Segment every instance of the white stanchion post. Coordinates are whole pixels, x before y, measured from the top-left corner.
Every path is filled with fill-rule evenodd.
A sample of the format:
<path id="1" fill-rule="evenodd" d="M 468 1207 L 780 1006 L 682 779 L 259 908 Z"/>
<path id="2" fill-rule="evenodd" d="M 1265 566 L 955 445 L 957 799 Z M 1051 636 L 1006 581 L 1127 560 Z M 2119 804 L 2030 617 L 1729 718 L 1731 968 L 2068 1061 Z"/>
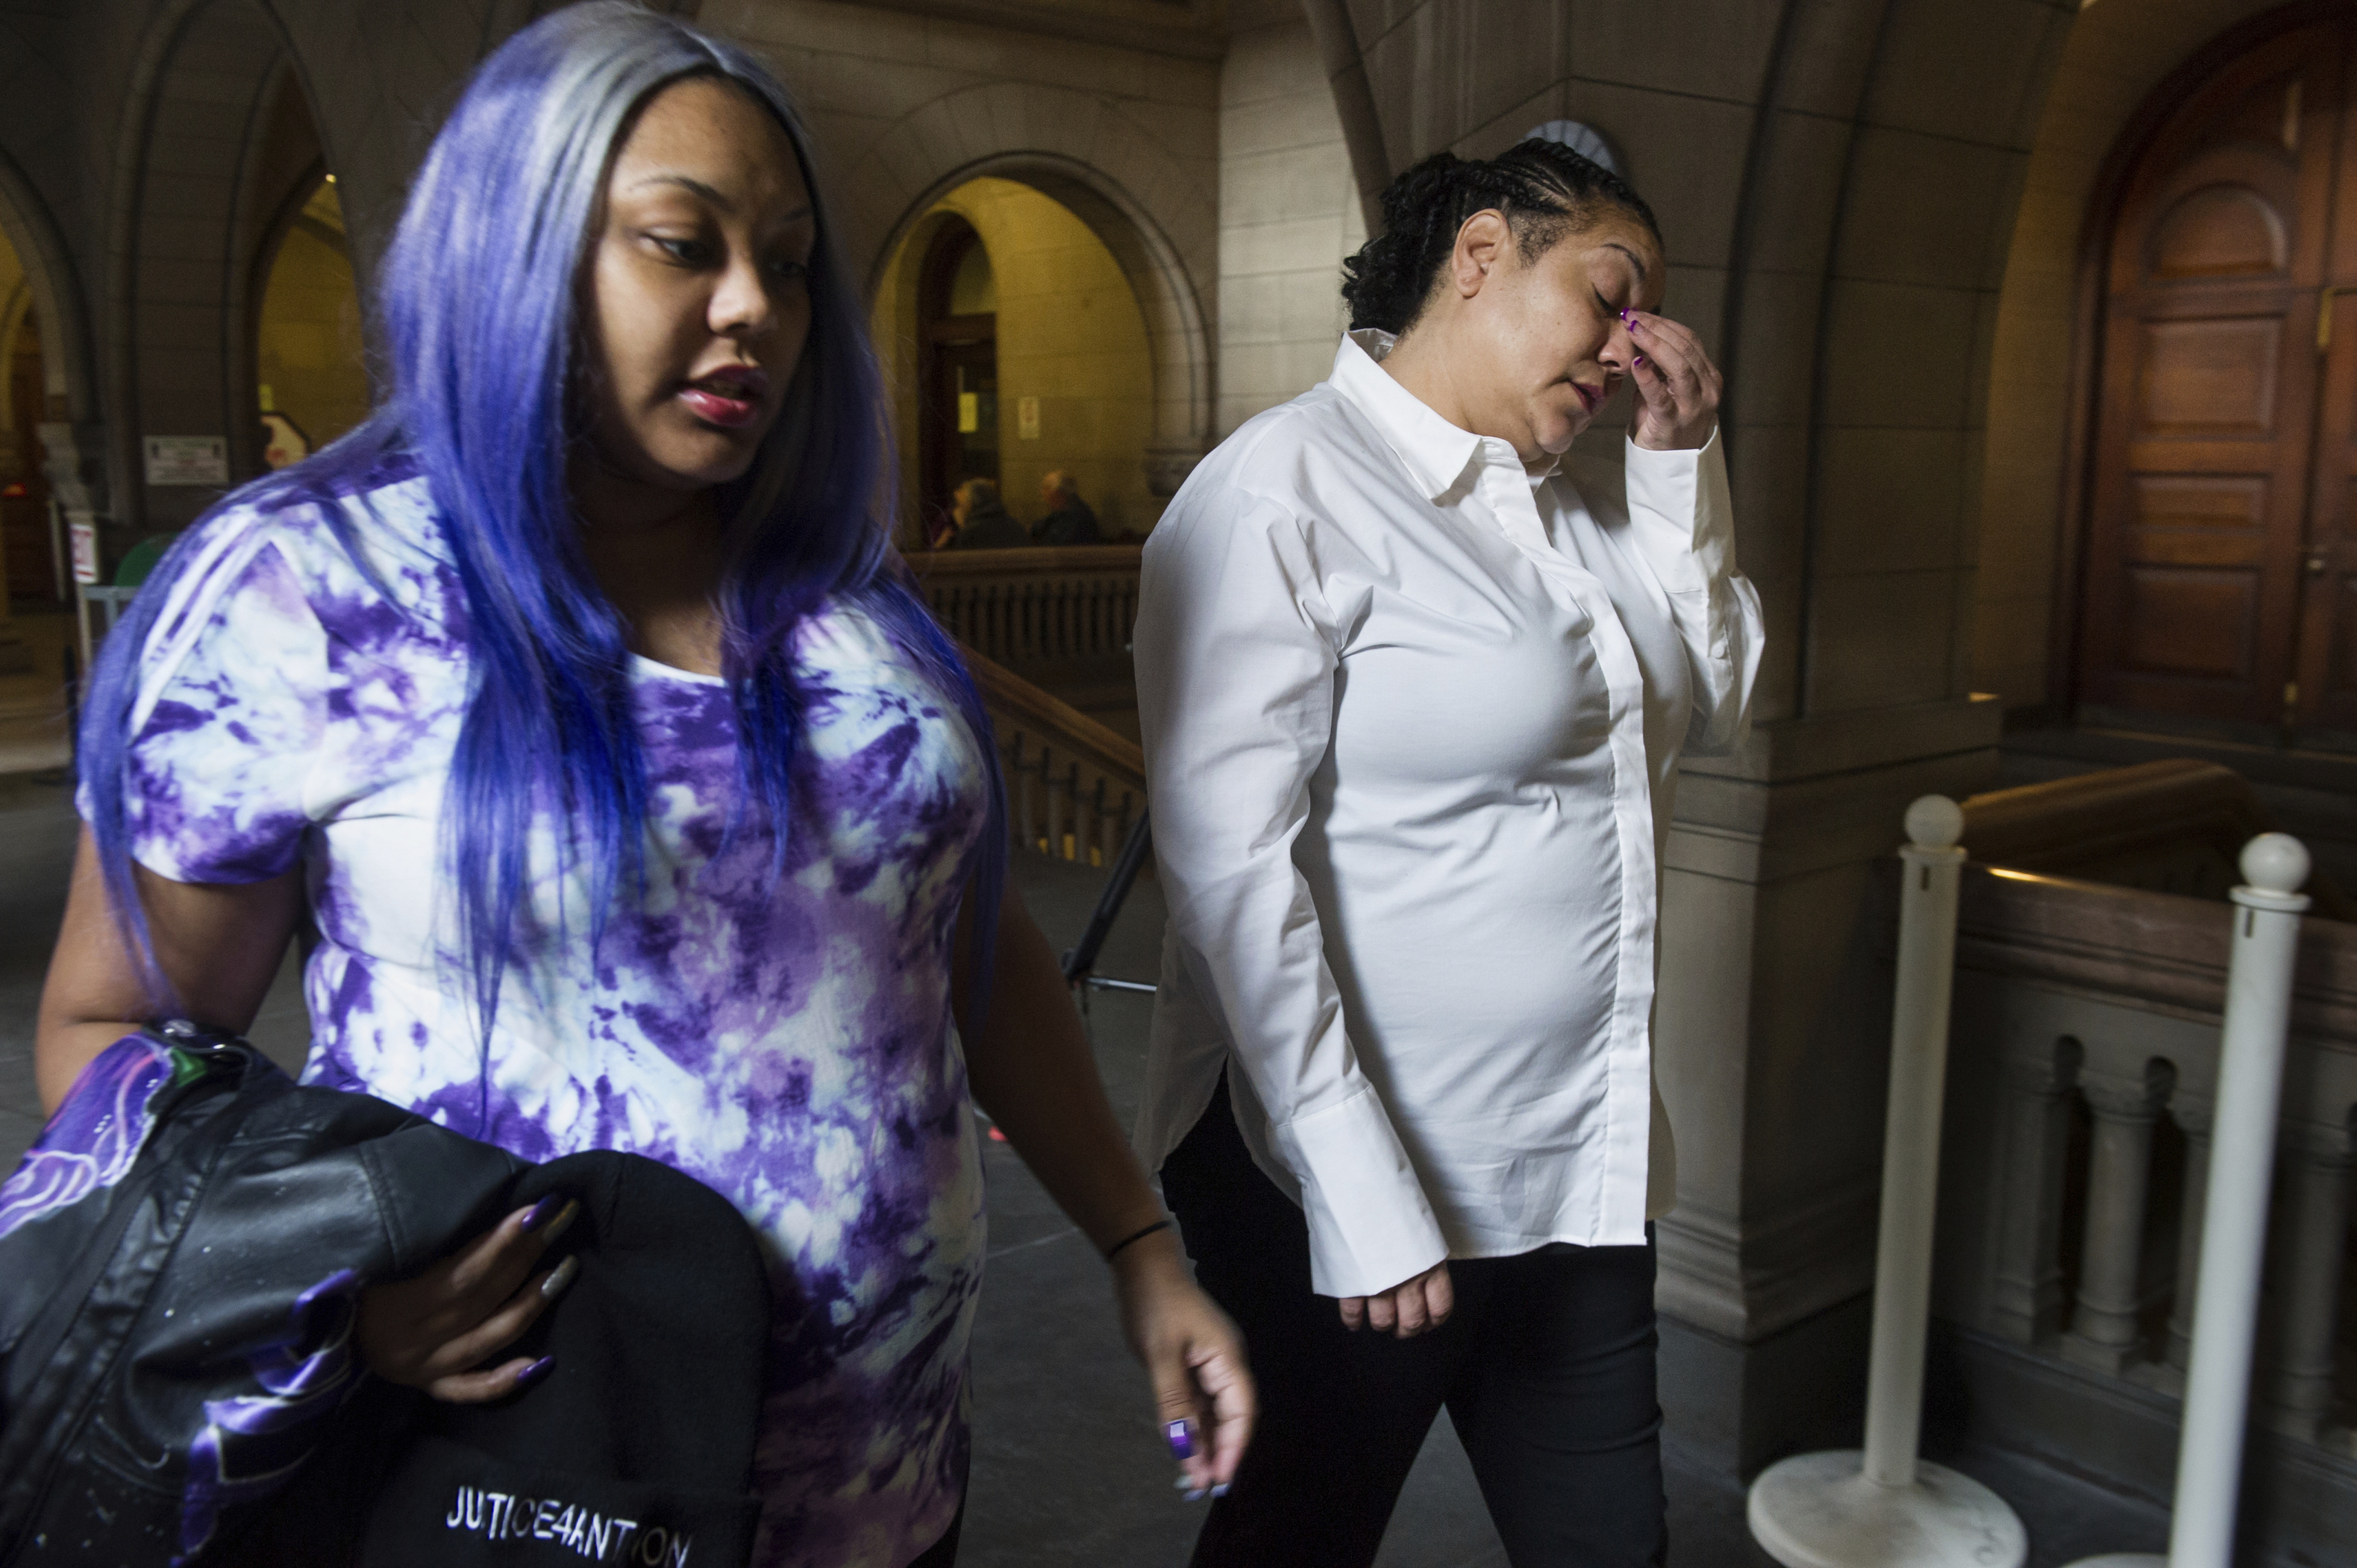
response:
<path id="1" fill-rule="evenodd" d="M 1760 1474 L 1749 1491 L 1748 1512 L 1752 1536 L 1785 1568 L 2020 1568 L 2027 1556 L 2026 1533 L 2014 1511 L 1992 1491 L 1959 1473 L 1918 1458 L 1939 1155 L 1960 875 L 1966 854 L 1956 845 L 1964 823 L 1960 807 L 1943 796 L 1926 796 L 1907 811 L 1895 1001 L 1865 1449 L 1811 1453 L 1782 1461 Z"/>
<path id="2" fill-rule="evenodd" d="M 2310 900 L 2297 891 L 2310 872 L 2309 854 L 2295 837 L 2268 832 L 2250 840 L 2239 860 L 2246 883 L 2232 891 L 2235 910 L 2194 1314 L 2169 1556 L 2120 1552 L 2082 1560 L 2072 1568 L 2230 1568 L 2294 972 L 2301 918 Z"/>

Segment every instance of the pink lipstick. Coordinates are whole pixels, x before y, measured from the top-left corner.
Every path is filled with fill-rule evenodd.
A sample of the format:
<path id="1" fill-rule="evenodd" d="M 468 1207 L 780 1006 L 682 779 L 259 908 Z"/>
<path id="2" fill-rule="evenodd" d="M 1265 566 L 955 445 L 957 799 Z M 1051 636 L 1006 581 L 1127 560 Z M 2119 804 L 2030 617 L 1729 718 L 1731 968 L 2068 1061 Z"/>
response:
<path id="1" fill-rule="evenodd" d="M 769 387 L 769 377 L 758 368 L 730 366 L 688 382 L 678 395 L 698 419 L 724 429 L 739 429 L 751 424 L 759 417 Z"/>

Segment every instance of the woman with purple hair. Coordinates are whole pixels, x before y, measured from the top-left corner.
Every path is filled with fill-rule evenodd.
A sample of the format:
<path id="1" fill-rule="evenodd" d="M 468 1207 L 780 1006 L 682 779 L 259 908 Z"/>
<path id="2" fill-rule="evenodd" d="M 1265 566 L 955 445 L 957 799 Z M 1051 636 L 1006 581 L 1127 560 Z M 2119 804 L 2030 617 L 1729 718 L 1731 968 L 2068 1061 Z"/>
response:
<path id="1" fill-rule="evenodd" d="M 987 720 L 971 680 L 888 552 L 890 453 L 858 300 L 810 180 L 804 136 L 777 81 L 748 55 L 666 17 L 604 2 L 562 9 L 516 36 L 479 70 L 419 172 L 377 289 L 383 405 L 344 441 L 234 495 L 178 542 L 106 646 L 84 720 L 84 843 L 39 1021 L 38 1073 L 53 1107 L 83 1065 L 140 1021 L 167 1012 L 242 1031 L 299 931 L 314 1033 L 305 1080 L 375 1094 L 534 1160 L 600 1147 L 658 1158 L 729 1197 L 764 1240 L 776 1305 L 756 1477 L 764 1498 L 760 1563 L 891 1567 L 952 1561 L 967 1465 L 965 1355 L 984 1254 L 982 1179 L 970 1090 L 1110 1262 L 1125 1326 L 1195 1492 L 1224 1487 L 1248 1437 L 1253 1396 L 1233 1328 L 1190 1283 L 1159 1205 L 1114 1122 L 1047 943 L 1004 887 L 1006 828 Z M 358 1336 L 377 1374 L 458 1402 L 509 1398 L 553 1368 L 503 1353 L 566 1283 L 538 1261 L 566 1216 L 522 1211 L 425 1274 L 368 1291 Z"/>

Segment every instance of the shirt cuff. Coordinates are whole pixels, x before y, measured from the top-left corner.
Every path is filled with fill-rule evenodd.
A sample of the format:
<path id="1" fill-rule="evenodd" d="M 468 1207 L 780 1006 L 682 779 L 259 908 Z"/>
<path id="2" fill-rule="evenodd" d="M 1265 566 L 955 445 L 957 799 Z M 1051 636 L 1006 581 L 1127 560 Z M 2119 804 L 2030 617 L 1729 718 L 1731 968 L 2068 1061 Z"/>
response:
<path id="1" fill-rule="evenodd" d="M 1446 1259 L 1448 1248 L 1399 1137 L 1372 1088 L 1333 1106 L 1272 1128 L 1281 1154 L 1299 1181 L 1310 1241 L 1313 1291 L 1332 1297 L 1362 1296 L 1393 1288 Z"/>
<path id="2" fill-rule="evenodd" d="M 1718 431 L 1714 431 L 1703 448 L 1658 450 L 1641 447 L 1631 438 L 1625 442 L 1626 499 L 1636 542 L 1666 593 L 1702 592 L 1727 569 L 1729 554 L 1727 489 Z"/>

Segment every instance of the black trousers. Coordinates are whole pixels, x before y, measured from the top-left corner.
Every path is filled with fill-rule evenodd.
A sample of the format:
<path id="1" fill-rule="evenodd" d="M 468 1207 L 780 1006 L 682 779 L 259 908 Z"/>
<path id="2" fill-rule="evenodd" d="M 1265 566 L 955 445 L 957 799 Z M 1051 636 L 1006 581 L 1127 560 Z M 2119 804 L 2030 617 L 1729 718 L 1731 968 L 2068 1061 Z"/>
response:
<path id="1" fill-rule="evenodd" d="M 1656 1389 L 1653 1243 L 1605 1249 L 1555 1244 L 1515 1257 L 1451 1262 L 1457 1306 L 1446 1326 L 1407 1341 L 1342 1326 L 1334 1300 L 1313 1294 L 1304 1214 L 1254 1165 L 1236 1127 L 1223 1082 L 1206 1114 L 1162 1167 L 1163 1188 L 1203 1286 L 1240 1324 L 1260 1392 L 1260 1424 L 1230 1495 L 1213 1501 L 1191 1560 L 1196 1568 L 1366 1568 L 1375 1555 L 1399 1492 L 1439 1409 L 1448 1409 L 1513 1568 L 1616 1568 L 1667 1560 Z"/>

